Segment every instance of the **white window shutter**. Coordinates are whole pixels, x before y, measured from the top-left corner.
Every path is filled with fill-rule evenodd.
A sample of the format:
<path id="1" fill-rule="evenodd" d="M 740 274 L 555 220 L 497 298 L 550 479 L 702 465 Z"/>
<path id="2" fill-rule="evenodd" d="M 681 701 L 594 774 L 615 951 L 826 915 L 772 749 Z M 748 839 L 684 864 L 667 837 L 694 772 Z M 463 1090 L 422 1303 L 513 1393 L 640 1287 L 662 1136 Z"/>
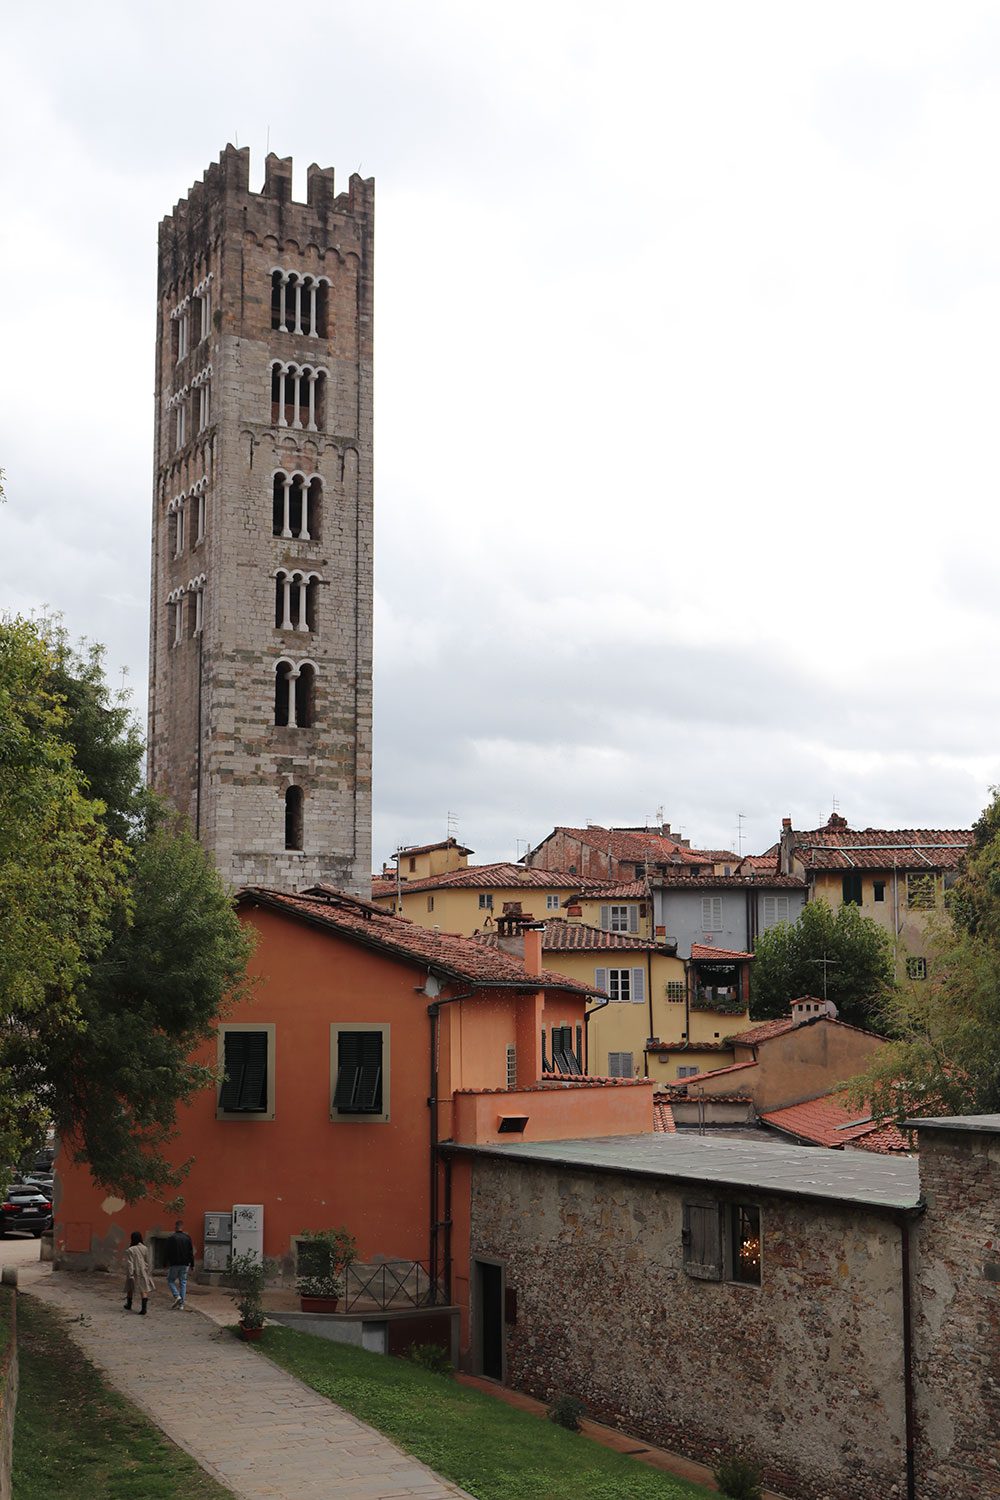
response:
<path id="1" fill-rule="evenodd" d="M 629 907 L 629 933 L 637 933 L 638 929 L 638 907 L 634 905 Z"/>
<path id="2" fill-rule="evenodd" d="M 765 930 L 770 928 L 775 925 L 777 919 L 775 913 L 775 898 L 772 896 L 763 896 L 763 926 Z"/>
<path id="3" fill-rule="evenodd" d="M 633 1003 L 644 1003 L 645 999 L 644 986 L 645 974 L 642 968 L 637 967 L 632 969 L 631 974 L 631 999 Z"/>
<path id="4" fill-rule="evenodd" d="M 598 968 L 595 972 L 595 984 L 596 988 L 606 994 L 609 994 L 608 971 L 606 968 Z"/>
<path id="5" fill-rule="evenodd" d="M 602 905 L 600 909 L 600 925 L 602 930 L 607 931 L 610 929 L 610 911 L 608 905 Z"/>
<path id="6" fill-rule="evenodd" d="M 787 923 L 789 919 L 789 897 L 774 897 L 775 915 L 775 922 Z"/>

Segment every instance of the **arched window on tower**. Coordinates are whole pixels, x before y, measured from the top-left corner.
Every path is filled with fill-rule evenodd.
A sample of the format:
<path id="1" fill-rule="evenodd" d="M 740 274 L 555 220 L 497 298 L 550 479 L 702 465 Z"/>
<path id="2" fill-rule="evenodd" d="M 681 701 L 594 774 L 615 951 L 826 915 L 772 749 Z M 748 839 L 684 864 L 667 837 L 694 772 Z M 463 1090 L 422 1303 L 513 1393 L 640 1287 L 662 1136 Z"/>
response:
<path id="1" fill-rule="evenodd" d="M 277 331 L 322 338 L 327 337 L 329 278 L 284 271 L 276 267 L 271 274 L 271 327 Z"/>
<path id="2" fill-rule="evenodd" d="M 306 476 L 299 472 L 290 474 L 278 470 L 273 477 L 272 502 L 272 534 L 277 537 L 292 538 L 307 541 L 320 539 L 322 480 L 318 475 Z"/>
<path id="3" fill-rule="evenodd" d="M 285 791 L 284 804 L 285 826 L 284 844 L 286 850 L 302 850 L 304 846 L 304 796 L 302 788 L 297 786 L 291 786 Z"/>
<path id="4" fill-rule="evenodd" d="M 273 361 L 271 365 L 271 423 L 277 426 L 314 431 L 325 429 L 325 392 L 327 372 L 318 367 Z"/>
<path id="5" fill-rule="evenodd" d="M 301 728 L 313 727 L 315 720 L 315 688 L 316 674 L 314 666 L 310 663 L 304 663 L 300 667 L 295 680 L 295 710 L 297 726 Z"/>
<path id="6" fill-rule="evenodd" d="M 318 574 L 278 569 L 275 575 L 275 629 L 308 633 L 316 630 Z"/>

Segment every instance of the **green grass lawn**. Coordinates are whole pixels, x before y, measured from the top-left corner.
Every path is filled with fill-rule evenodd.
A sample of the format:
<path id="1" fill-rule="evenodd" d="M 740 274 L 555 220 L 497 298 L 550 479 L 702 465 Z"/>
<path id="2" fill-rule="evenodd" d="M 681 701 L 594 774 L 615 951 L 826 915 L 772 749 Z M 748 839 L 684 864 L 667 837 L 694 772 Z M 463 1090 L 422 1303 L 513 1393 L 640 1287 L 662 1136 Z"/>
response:
<path id="1" fill-rule="evenodd" d="M 379 1355 L 271 1324 L 256 1348 L 312 1387 L 383 1433 L 442 1475 L 482 1500 L 672 1500 L 706 1500 L 710 1492 L 654 1470 L 546 1421 L 444 1377 L 432 1375 L 404 1360 Z"/>
<path id="2" fill-rule="evenodd" d="M 123 1397 L 114 1391 L 68 1336 L 56 1314 L 33 1298 L 21 1295 L 17 1305 L 20 1384 L 15 1425 L 13 1457 L 13 1500 L 156 1500 L 232 1500 L 232 1493 L 218 1484 Z"/>

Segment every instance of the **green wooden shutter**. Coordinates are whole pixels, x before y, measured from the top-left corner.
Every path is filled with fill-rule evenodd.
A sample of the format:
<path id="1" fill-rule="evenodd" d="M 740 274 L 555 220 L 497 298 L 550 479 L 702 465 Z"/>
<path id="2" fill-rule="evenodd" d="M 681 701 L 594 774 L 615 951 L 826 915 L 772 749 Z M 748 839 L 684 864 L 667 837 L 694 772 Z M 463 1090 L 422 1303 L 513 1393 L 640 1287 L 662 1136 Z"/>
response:
<path id="1" fill-rule="evenodd" d="M 264 1112 L 267 1108 L 267 1052 L 268 1036 L 266 1031 L 225 1031 L 224 1036 L 224 1064 L 225 1076 L 220 1090 L 219 1107 L 223 1112 Z"/>
<path id="2" fill-rule="evenodd" d="M 344 1113 L 382 1113 L 382 1033 L 378 1031 L 339 1031 L 338 1036 L 338 1074 L 333 1103 L 334 1108 Z"/>

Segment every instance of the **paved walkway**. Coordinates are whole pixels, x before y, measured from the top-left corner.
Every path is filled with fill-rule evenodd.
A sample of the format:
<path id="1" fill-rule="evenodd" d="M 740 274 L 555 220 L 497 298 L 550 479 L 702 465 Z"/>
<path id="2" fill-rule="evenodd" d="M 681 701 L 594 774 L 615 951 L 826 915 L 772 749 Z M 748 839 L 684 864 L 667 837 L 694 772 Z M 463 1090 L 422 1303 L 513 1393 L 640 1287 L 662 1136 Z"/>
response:
<path id="1" fill-rule="evenodd" d="M 204 1299 L 205 1311 L 171 1312 L 169 1295 L 159 1281 L 146 1318 L 124 1312 L 117 1278 L 55 1272 L 41 1266 L 21 1270 L 21 1289 L 68 1315 L 67 1331 L 110 1381 L 218 1480 L 246 1500 L 398 1500 L 411 1496 L 431 1500 L 468 1496 L 358 1420 L 234 1338 L 212 1316 L 234 1320 L 231 1304 L 216 1297 Z"/>

